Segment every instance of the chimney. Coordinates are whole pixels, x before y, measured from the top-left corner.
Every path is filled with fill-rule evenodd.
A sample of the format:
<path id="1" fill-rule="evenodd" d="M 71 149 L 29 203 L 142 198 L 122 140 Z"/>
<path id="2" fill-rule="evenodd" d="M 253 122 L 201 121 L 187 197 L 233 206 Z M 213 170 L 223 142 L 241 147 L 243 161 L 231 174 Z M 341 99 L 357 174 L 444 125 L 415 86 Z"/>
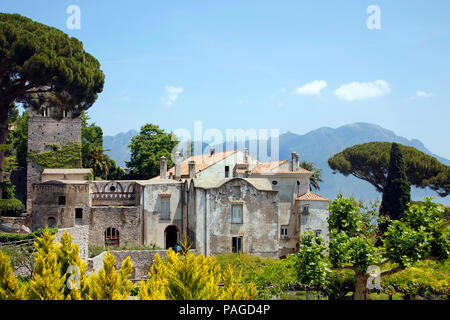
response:
<path id="1" fill-rule="evenodd" d="M 212 148 L 211 146 L 210 153 L 211 158 L 213 155 L 215 155 L 215 148 Z"/>
<path id="2" fill-rule="evenodd" d="M 167 179 L 167 158 L 163 156 L 160 159 L 160 179 Z"/>
<path id="3" fill-rule="evenodd" d="M 292 155 L 292 171 L 298 171 L 299 169 L 299 155 L 295 152 L 293 152 Z"/>
<path id="4" fill-rule="evenodd" d="M 248 150 L 246 147 L 244 150 L 244 163 L 247 164 L 248 164 Z"/>
<path id="5" fill-rule="evenodd" d="M 175 155 L 175 172 L 174 179 L 177 180 L 181 178 L 181 163 L 180 165 L 181 156 L 180 152 L 176 152 Z"/>
<path id="6" fill-rule="evenodd" d="M 189 164 L 189 178 L 192 179 L 196 178 L 195 169 L 195 163 L 196 165 L 195 161 L 191 161 L 193 160 L 189 161 L 188 166 Z"/>

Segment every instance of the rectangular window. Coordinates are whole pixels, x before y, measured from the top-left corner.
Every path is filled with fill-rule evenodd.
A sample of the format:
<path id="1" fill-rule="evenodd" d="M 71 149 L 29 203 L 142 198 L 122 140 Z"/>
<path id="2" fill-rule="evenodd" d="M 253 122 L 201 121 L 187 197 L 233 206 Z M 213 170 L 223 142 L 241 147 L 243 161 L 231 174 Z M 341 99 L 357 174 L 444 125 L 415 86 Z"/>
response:
<path id="1" fill-rule="evenodd" d="M 229 166 L 225 166 L 225 178 L 228 178 L 230 173 L 230 167 Z"/>
<path id="2" fill-rule="evenodd" d="M 243 252 L 242 249 L 242 237 L 233 237 L 232 240 L 232 252 L 235 253 L 239 254 Z"/>
<path id="3" fill-rule="evenodd" d="M 281 238 L 288 238 L 288 227 L 286 226 L 282 226 L 281 229 Z"/>
<path id="4" fill-rule="evenodd" d="M 75 213 L 75 224 L 82 224 L 83 218 L 83 209 L 81 208 L 76 208 Z"/>
<path id="5" fill-rule="evenodd" d="M 169 220 L 170 218 L 170 198 L 168 197 L 161 197 L 160 200 L 160 218 L 165 220 Z"/>
<path id="6" fill-rule="evenodd" d="M 304 207 L 303 205 L 302 214 L 306 215 L 309 214 L 309 205 L 305 205 Z"/>
<path id="7" fill-rule="evenodd" d="M 58 205 L 66 205 L 66 197 L 64 196 L 58 196 Z"/>
<path id="8" fill-rule="evenodd" d="M 232 221 L 230 222 L 237 224 L 242 224 L 243 222 L 243 205 L 241 204 L 233 204 L 232 207 Z"/>

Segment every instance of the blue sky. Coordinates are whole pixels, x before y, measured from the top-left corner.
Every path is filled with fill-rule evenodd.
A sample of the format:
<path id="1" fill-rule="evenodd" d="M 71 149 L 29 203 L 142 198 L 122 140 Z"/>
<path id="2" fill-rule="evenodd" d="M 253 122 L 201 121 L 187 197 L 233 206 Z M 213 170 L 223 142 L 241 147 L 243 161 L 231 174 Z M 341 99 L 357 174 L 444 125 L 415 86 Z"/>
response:
<path id="1" fill-rule="evenodd" d="M 90 116 L 108 135 L 139 128 L 146 123 L 154 123 L 169 131 L 184 128 L 192 131 L 195 120 L 203 121 L 203 128 L 232 129 L 279 129 L 281 133 L 288 131 L 303 134 L 323 126 L 336 127 L 355 122 L 366 122 L 378 124 L 410 139 L 418 138 L 434 153 L 450 159 L 450 18 L 450 2 L 446 0 L 423 1 L 413 0 L 382 1 L 378 0 L 256 1 L 125 1 L 1 0 L 0 12 L 18 13 L 59 29 L 83 41 L 86 50 L 99 60 L 106 75 L 105 89 L 90 111 Z M 66 23 L 70 15 L 65 12 L 69 5 L 78 5 L 81 10 L 81 30 L 68 30 Z M 378 5 L 381 13 L 381 30 L 369 30 L 365 24 L 370 15 L 366 11 L 370 5 Z"/>

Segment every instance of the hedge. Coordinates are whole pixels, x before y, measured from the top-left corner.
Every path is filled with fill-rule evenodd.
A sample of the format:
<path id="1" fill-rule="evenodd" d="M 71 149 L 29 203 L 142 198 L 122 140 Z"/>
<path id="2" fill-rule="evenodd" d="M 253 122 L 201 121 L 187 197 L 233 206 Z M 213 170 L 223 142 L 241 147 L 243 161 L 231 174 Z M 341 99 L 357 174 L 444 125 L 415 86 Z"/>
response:
<path id="1" fill-rule="evenodd" d="M 32 240 L 36 238 L 34 237 L 38 237 L 41 236 L 44 230 L 45 229 L 40 229 L 32 233 L 26 234 L 3 233 L 0 233 L 0 243 L 17 242 L 15 241 Z M 55 234 L 59 231 L 55 228 L 49 228 L 49 230 L 51 234 Z"/>
<path id="2" fill-rule="evenodd" d="M 13 199 L 0 199 L 0 215 L 7 216 L 12 215 L 16 215 L 22 213 L 25 208 L 22 202 L 15 198 L 11 198 Z"/>

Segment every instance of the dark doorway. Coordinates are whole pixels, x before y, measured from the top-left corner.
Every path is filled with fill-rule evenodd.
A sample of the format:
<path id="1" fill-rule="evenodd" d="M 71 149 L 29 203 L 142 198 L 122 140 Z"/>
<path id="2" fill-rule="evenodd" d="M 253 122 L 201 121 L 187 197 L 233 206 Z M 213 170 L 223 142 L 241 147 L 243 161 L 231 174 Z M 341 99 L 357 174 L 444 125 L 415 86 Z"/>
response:
<path id="1" fill-rule="evenodd" d="M 178 230 L 177 226 L 173 225 L 169 226 L 165 229 L 166 246 L 166 249 L 173 248 L 177 243 L 178 245 Z"/>

